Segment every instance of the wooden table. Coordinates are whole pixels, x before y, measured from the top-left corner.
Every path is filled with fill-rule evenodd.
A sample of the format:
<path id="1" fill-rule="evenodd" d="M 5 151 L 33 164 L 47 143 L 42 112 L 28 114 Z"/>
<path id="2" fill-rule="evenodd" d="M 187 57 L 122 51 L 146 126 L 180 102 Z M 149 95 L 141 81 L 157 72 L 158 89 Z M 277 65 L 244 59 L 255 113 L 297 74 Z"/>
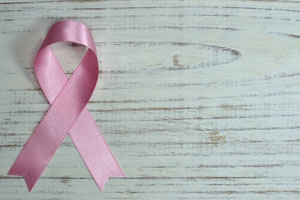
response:
<path id="1" fill-rule="evenodd" d="M 52 200 L 147 199 L 151 200 L 176 199 L 263 199 L 299 199 L 300 195 L 300 16 L 300 0 L 208 0 L 121 1 L 115 0 L 88 1 L 48 0 L 0 0 L 0 124 L 0 199 L 7 200 Z M 101 193 L 97 188 L 69 137 L 64 141 L 30 194 L 22 178 L 7 176 L 7 172 L 28 138 L 49 107 L 33 73 L 33 61 L 35 54 L 50 26 L 60 19 L 74 19 L 84 23 L 90 27 L 96 43 L 101 69 L 97 86 L 87 107 L 96 121 L 112 151 L 117 158 L 126 175 L 126 179 L 111 178 Z M 66 72 L 70 75 L 85 51 L 81 46 L 61 44 L 53 47 Z"/>

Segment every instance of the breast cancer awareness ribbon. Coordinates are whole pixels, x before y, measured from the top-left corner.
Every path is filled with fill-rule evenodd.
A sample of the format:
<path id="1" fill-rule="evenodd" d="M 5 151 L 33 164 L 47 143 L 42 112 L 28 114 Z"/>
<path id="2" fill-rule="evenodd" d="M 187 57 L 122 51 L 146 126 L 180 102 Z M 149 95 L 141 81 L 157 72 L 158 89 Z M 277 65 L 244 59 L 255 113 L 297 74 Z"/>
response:
<path id="1" fill-rule="evenodd" d="M 89 30 L 84 24 L 75 21 L 66 20 L 55 23 L 49 30 L 36 56 L 34 63 L 34 69 L 36 77 L 41 87 L 51 106 L 27 142 L 7 174 L 14 175 L 23 176 L 29 191 L 31 191 L 33 187 L 50 161 L 68 133 L 71 138 L 99 189 L 102 190 L 109 177 L 125 177 L 118 163 L 111 152 L 92 117 L 87 110 L 86 105 L 93 92 L 97 82 L 98 76 L 98 63 L 95 45 Z M 51 50 L 50 45 L 59 42 L 64 42 L 66 41 L 75 43 L 86 46 L 87 50 L 81 62 L 77 67 L 69 79 Z"/>

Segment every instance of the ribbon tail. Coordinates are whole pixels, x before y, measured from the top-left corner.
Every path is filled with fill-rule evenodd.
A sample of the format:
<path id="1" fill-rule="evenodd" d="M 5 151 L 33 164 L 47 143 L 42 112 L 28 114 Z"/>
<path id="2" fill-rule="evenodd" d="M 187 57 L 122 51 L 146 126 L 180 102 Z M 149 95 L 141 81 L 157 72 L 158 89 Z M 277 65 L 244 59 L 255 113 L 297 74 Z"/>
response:
<path id="1" fill-rule="evenodd" d="M 51 159 L 62 142 L 67 134 L 66 130 L 64 135 L 56 126 L 52 125 L 47 121 L 55 122 L 56 118 L 52 117 L 52 120 L 50 119 L 53 111 L 53 107 L 51 107 L 40 123 L 35 130 L 28 140 L 10 169 L 7 175 L 12 175 L 23 176 L 26 183 L 29 191 L 31 191 L 33 187 L 36 183 Z M 55 124 L 59 124 L 57 121 Z"/>
<path id="2" fill-rule="evenodd" d="M 110 177 L 115 177 L 124 178 L 125 176 L 122 170 L 120 169 L 112 170 L 107 174 L 103 175 L 99 175 L 97 172 L 95 173 L 92 171 L 90 171 L 90 173 L 92 176 L 96 184 L 100 191 L 102 191 L 104 188 L 104 186 Z M 115 162 L 115 167 L 113 168 L 120 168 L 118 164 L 116 163 Z"/>
<path id="3" fill-rule="evenodd" d="M 29 192 L 31 192 L 32 189 L 37 182 L 41 174 L 34 173 L 34 171 L 32 174 L 32 171 L 28 171 L 26 167 L 18 167 L 20 166 L 18 162 L 20 161 L 17 159 L 10 169 L 7 174 L 8 175 L 22 176 L 23 177 L 26 184 Z"/>
<path id="4" fill-rule="evenodd" d="M 110 177 L 115 177 L 124 178 L 125 176 L 121 170 L 118 174 L 114 173 L 115 174 L 108 175 L 103 179 L 99 180 L 95 177 L 92 175 L 94 180 L 95 180 L 96 183 L 100 191 L 102 191 L 104 188 L 104 186 Z"/>
<path id="5" fill-rule="evenodd" d="M 34 179 L 31 178 L 33 177 L 30 177 L 24 176 L 24 180 L 27 186 L 29 192 L 31 192 L 32 189 L 38 180 L 40 178 L 38 177 Z"/>
<path id="6" fill-rule="evenodd" d="M 125 177 L 125 176 L 119 165 L 117 161 L 110 150 L 91 115 L 89 113 L 87 109 L 85 108 L 75 122 L 69 132 L 69 134 L 80 155 L 97 185 L 100 190 L 102 190 L 107 180 L 111 177 Z"/>

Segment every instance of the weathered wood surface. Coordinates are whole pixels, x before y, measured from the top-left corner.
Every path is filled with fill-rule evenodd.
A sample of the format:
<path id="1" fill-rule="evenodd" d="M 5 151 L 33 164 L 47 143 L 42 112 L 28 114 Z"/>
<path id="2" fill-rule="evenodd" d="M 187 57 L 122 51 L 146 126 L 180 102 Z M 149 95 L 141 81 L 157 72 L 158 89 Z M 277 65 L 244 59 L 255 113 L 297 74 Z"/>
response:
<path id="1" fill-rule="evenodd" d="M 0 200 L 29 199 L 43 200 L 48 199 L 90 199 L 282 199 L 300 199 L 300 6 L 300 1 L 288 0 L 269 0 L 263 1 L 249 0 L 237 1 L 231 0 L 137 1 L 100 0 L 78 1 L 20 0 L 16 1 L 0 0 L 0 7 L 0 125 Z M 68 137 L 57 152 L 31 193 L 27 192 L 23 179 L 5 175 L 28 138 L 49 107 L 47 102 L 35 79 L 32 66 L 34 55 L 49 27 L 59 19 L 75 19 L 87 24 L 91 29 L 96 43 L 101 70 L 97 87 L 88 105 L 90 111 L 126 175 L 126 179 L 109 179 L 103 192 L 99 192 L 71 141 Z M 81 47 L 66 45 L 56 45 L 55 52 L 70 75 L 83 52 Z"/>

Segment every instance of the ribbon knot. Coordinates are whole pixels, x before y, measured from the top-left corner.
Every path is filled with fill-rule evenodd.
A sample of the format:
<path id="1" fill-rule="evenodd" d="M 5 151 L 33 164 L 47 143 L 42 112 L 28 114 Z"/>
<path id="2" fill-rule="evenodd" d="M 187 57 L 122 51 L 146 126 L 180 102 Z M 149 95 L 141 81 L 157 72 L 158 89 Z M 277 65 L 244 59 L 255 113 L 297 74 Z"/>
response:
<path id="1" fill-rule="evenodd" d="M 51 105 L 49 109 L 26 143 L 24 147 L 7 174 L 14 175 L 23 176 L 30 192 L 44 170 L 68 133 L 71 138 L 99 189 L 102 190 L 105 183 L 109 177 L 125 177 L 118 163 L 111 152 L 92 117 L 86 108 L 86 105 L 94 90 L 98 79 L 98 63 L 95 45 L 89 30 L 84 24 L 75 21 L 66 20 L 55 23 L 50 29 L 35 58 L 34 65 L 34 69 L 36 77 L 46 97 Z M 51 50 L 50 45 L 59 42 L 64 42 L 66 41 L 71 42 L 86 46 L 87 50 L 81 62 L 77 67 L 69 79 Z"/>

